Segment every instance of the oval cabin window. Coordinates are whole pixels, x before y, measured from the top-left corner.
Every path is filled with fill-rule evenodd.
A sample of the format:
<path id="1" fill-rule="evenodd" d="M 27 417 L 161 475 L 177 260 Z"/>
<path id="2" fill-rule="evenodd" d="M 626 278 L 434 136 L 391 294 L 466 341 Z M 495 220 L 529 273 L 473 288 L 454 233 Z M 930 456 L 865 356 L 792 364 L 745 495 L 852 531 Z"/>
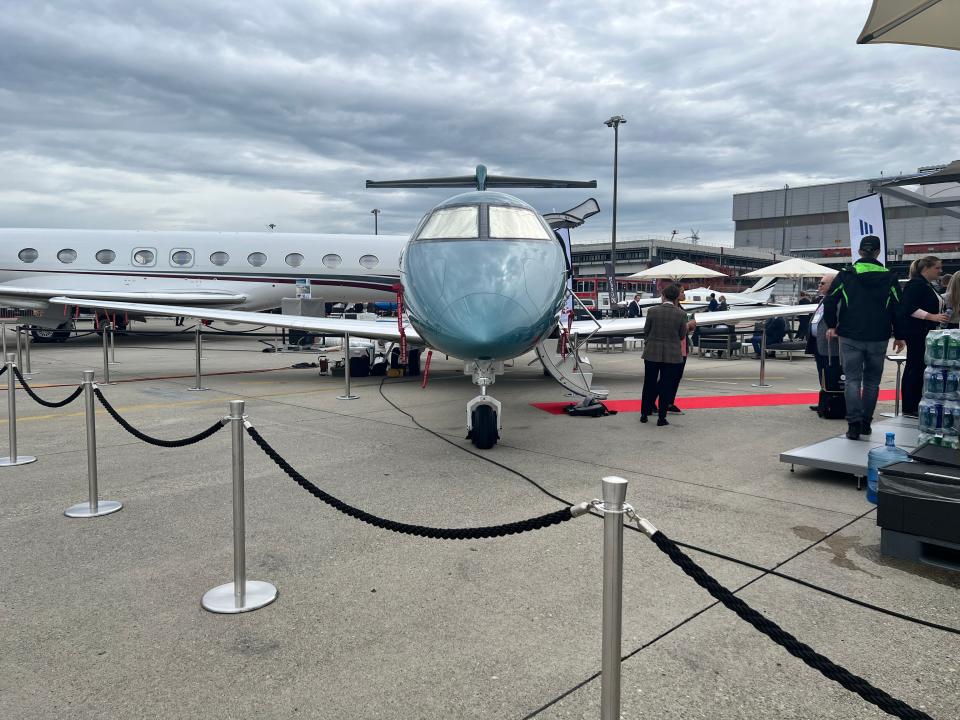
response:
<path id="1" fill-rule="evenodd" d="M 37 260 L 38 256 L 38 251 L 33 248 L 24 248 L 18 253 L 18 257 L 22 262 L 27 263 L 31 263 Z"/>
<path id="2" fill-rule="evenodd" d="M 179 250 L 172 253 L 171 259 L 172 264 L 179 266 L 187 266 L 192 264 L 193 258 L 192 252 L 187 250 Z"/>
<path id="3" fill-rule="evenodd" d="M 335 254 L 328 254 L 323 257 L 322 260 L 323 265 L 329 268 L 334 268 L 339 267 L 342 263 L 342 259 L 339 255 Z"/>
<path id="4" fill-rule="evenodd" d="M 374 255 L 367 254 L 361 257 L 359 261 L 362 267 L 369 269 L 376 267 L 379 263 L 379 259 Z"/>
<path id="5" fill-rule="evenodd" d="M 153 251 L 145 249 L 140 249 L 135 252 L 133 258 L 135 264 L 143 266 L 148 266 L 154 263 L 155 258 L 155 254 Z"/>
<path id="6" fill-rule="evenodd" d="M 267 257 L 264 253 L 260 252 L 256 252 L 249 254 L 247 260 L 252 266 L 259 267 L 266 263 Z"/>
<path id="7" fill-rule="evenodd" d="M 298 267 L 302 264 L 304 260 L 304 256 L 299 253 L 290 253 L 285 257 L 285 261 L 289 266 L 294 267 Z"/>
<path id="8" fill-rule="evenodd" d="M 66 264 L 73 263 L 77 258 L 77 253 L 75 250 L 67 248 L 59 251 L 57 255 L 59 261 Z"/>
<path id="9" fill-rule="evenodd" d="M 114 251 L 107 249 L 102 249 L 96 253 L 95 257 L 98 262 L 102 264 L 109 264 L 115 261 L 116 255 Z"/>
<path id="10" fill-rule="evenodd" d="M 216 251 L 210 255 L 209 261 L 213 264 L 219 266 L 225 265 L 229 262 L 230 258 L 228 253 L 221 251 Z"/>

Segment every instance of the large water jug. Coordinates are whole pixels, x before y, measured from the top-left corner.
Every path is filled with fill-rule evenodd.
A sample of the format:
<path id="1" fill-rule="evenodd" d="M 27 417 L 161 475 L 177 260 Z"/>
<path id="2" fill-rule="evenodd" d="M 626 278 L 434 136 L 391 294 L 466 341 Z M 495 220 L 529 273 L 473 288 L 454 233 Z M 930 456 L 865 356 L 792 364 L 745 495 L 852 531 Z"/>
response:
<path id="1" fill-rule="evenodd" d="M 886 432 L 886 445 L 869 450 L 868 457 L 867 496 L 868 501 L 876 504 L 879 473 L 879 469 L 892 463 L 909 461 L 909 457 L 906 451 L 894 445 L 895 436 L 894 432 Z"/>

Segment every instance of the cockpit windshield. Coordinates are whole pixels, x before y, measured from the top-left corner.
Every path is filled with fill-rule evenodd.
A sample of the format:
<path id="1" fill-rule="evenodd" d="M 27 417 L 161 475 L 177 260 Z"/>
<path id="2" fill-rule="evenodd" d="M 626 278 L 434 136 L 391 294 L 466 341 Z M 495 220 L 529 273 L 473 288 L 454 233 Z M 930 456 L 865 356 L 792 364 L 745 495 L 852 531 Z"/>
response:
<path id="1" fill-rule="evenodd" d="M 434 211 L 419 234 L 417 239 L 460 238 L 479 238 L 479 219 L 478 206 L 474 205 L 441 208 Z"/>
<path id="2" fill-rule="evenodd" d="M 489 209 L 489 237 L 500 239 L 550 239 L 550 236 L 535 212 L 525 208 L 508 207 L 491 205 Z"/>

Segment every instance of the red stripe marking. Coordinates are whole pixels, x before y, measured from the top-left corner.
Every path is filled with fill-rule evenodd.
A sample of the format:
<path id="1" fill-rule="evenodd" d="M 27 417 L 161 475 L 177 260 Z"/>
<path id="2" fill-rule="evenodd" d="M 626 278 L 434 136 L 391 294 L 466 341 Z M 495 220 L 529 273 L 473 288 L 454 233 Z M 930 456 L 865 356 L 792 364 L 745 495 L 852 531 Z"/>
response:
<path id="1" fill-rule="evenodd" d="M 799 405 L 813 405 L 818 403 L 818 393 L 777 393 L 773 394 L 730 395 L 677 397 L 677 403 L 682 410 L 772 406 Z M 603 405 L 609 409 L 619 412 L 639 412 L 641 400 L 637 399 L 603 401 Z M 566 408 L 574 404 L 570 402 L 533 402 L 532 406 L 555 415 L 564 414 Z M 895 390 L 880 390 L 879 399 L 883 401 L 894 401 Z"/>

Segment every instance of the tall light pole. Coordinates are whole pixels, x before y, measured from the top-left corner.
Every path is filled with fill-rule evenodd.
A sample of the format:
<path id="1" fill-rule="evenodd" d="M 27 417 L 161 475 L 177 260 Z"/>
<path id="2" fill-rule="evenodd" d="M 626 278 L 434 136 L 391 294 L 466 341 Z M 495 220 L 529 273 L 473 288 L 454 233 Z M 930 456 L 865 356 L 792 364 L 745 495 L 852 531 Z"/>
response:
<path id="1" fill-rule="evenodd" d="M 375 235 L 378 235 L 378 216 L 382 210 L 375 208 L 370 211 L 374 216 L 375 230 Z"/>
<path id="2" fill-rule="evenodd" d="M 621 115 L 614 115 L 603 124 L 614 129 L 615 137 L 614 141 L 613 186 L 613 199 L 612 228 L 610 261 L 612 268 L 611 277 L 616 278 L 616 249 L 617 215 L 618 173 L 618 133 L 619 125 L 626 123 L 626 119 Z M 613 288 L 608 288 L 612 308 L 618 299 L 612 296 Z"/>

